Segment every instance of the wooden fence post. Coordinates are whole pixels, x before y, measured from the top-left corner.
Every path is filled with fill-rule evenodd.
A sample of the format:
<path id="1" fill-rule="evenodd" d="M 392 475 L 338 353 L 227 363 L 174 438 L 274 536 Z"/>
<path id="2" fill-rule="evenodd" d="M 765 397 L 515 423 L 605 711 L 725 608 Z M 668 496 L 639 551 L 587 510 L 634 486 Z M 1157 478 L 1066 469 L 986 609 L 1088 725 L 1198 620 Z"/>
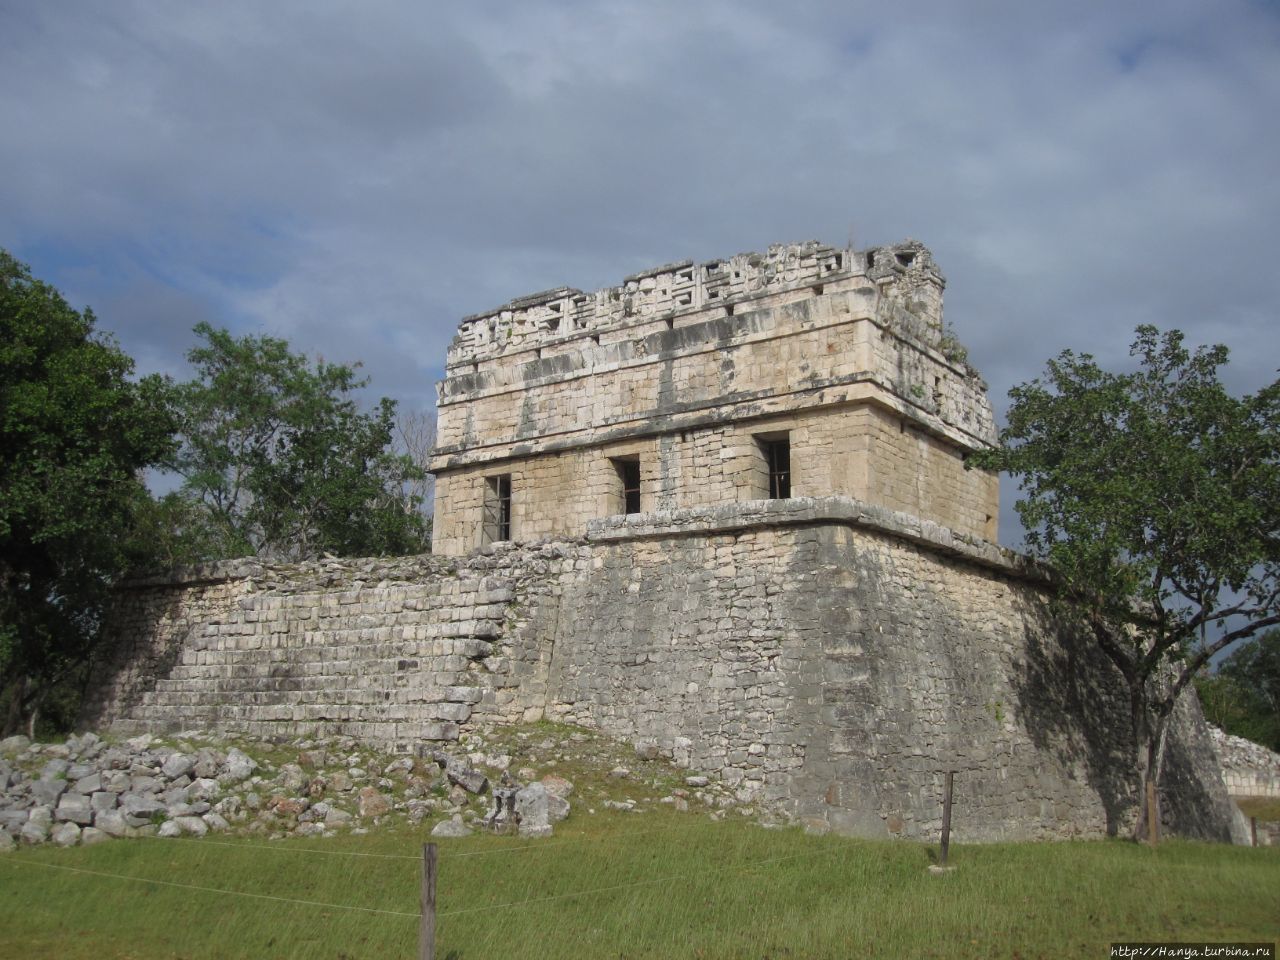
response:
<path id="1" fill-rule="evenodd" d="M 1257 831 L 1257 816 L 1250 817 L 1251 823 L 1251 846 L 1256 847 L 1258 846 Z"/>
<path id="2" fill-rule="evenodd" d="M 437 844 L 426 842 L 423 846 L 423 864 L 421 896 L 420 941 L 419 960 L 434 960 L 435 956 L 436 889 L 437 873 Z"/>
<path id="3" fill-rule="evenodd" d="M 1157 788 L 1153 780 L 1147 779 L 1147 794 L 1146 798 L 1147 804 L 1148 840 L 1149 844 L 1155 847 L 1159 842 L 1160 824 Z"/>
<path id="4" fill-rule="evenodd" d="M 942 832 L 940 858 L 940 866 L 946 866 L 948 857 L 950 834 L 954 771 L 948 770 L 945 775 L 944 788 L 944 798 Z"/>

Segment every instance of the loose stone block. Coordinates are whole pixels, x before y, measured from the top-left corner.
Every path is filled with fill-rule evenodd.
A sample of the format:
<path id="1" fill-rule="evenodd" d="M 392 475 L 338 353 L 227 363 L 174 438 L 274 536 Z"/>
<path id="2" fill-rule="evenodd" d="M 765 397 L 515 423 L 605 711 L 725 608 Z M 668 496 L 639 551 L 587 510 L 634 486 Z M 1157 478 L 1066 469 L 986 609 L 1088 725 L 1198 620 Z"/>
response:
<path id="1" fill-rule="evenodd" d="M 110 836 L 117 837 L 129 836 L 132 830 L 123 813 L 117 810 L 101 811 L 95 814 L 94 827 Z"/>
<path id="2" fill-rule="evenodd" d="M 455 838 L 469 836 L 473 831 L 463 823 L 459 815 L 449 820 L 443 821 L 435 825 L 430 832 L 432 836 L 444 838 Z"/>
<path id="3" fill-rule="evenodd" d="M 59 821 L 68 821 L 83 825 L 93 824 L 93 811 L 89 797 L 75 793 L 66 793 L 60 799 L 55 812 L 55 819 Z"/>
<path id="4" fill-rule="evenodd" d="M 85 846 L 92 846 L 112 839 L 111 835 L 98 828 L 90 826 L 82 828 L 79 839 L 80 845 Z"/>
<path id="5" fill-rule="evenodd" d="M 82 829 L 74 822 L 60 822 L 53 829 L 50 836 L 51 841 L 57 845 L 65 847 L 76 845 L 79 841 Z"/>
<path id="6" fill-rule="evenodd" d="M 52 806 L 57 804 L 59 799 L 67 789 L 67 781 L 60 779 L 46 779 L 42 778 L 31 782 L 29 789 L 30 794 L 37 804 Z"/>

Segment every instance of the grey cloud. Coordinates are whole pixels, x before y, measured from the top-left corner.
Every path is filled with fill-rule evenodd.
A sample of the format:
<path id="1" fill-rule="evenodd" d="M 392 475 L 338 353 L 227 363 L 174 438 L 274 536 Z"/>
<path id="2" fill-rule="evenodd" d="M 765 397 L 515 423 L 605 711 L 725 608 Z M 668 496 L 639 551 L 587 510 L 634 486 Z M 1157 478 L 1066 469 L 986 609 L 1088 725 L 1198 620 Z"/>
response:
<path id="1" fill-rule="evenodd" d="M 1046 358 L 1069 346 L 1121 365 L 1137 322 L 1152 322 L 1235 347 L 1232 381 L 1245 390 L 1273 377 L 1279 187 L 1272 169 L 1280 142 L 1280 26 L 1273 10 L 1248 2 L 1026 4 L 917 2 L 888 16 L 882 4 L 818 2 L 483 3 L 447 8 L 416 4 L 224 4 L 176 8 L 134 3 L 33 5 L 9 10 L 0 44 L 0 82 L 17 94 L 0 103 L 7 177 L 0 185 L 0 241 L 91 304 L 150 367 L 178 367 L 192 316 L 283 335 L 310 353 L 364 362 L 376 389 L 425 406 L 458 317 L 561 282 L 592 290 L 637 269 L 682 257 L 709 258 L 804 237 L 865 245 L 914 236 L 930 244 L 949 278 L 948 313 L 1001 404 L 1009 385 L 1038 374 Z"/>

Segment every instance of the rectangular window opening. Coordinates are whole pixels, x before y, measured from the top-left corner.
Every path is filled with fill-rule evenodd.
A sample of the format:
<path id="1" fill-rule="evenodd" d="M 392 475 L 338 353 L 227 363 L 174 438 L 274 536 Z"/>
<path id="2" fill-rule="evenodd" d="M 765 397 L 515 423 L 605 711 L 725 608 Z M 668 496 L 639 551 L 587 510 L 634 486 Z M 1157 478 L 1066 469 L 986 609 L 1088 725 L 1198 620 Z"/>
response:
<path id="1" fill-rule="evenodd" d="M 483 540 L 485 544 L 511 540 L 511 474 L 504 474 L 485 478 L 483 513 Z"/>
<path id="2" fill-rule="evenodd" d="M 640 462 L 638 458 L 629 459 L 614 459 L 613 463 L 620 483 L 622 512 L 628 515 L 641 513 L 641 481 Z"/>
<path id="3" fill-rule="evenodd" d="M 756 438 L 764 455 L 768 479 L 768 498 L 773 499 L 789 499 L 791 495 L 791 477 L 789 435 L 784 434 L 763 436 Z"/>

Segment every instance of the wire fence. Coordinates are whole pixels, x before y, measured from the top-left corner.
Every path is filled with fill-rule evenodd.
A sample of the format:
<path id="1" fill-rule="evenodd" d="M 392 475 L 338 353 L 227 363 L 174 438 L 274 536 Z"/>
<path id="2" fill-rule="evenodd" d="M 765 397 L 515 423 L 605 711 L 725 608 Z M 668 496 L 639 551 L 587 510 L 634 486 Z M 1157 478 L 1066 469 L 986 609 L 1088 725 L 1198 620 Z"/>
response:
<path id="1" fill-rule="evenodd" d="M 690 817 L 679 823 L 599 832 L 523 843 L 515 837 L 453 841 L 441 849 L 440 910 L 432 913 L 443 922 L 485 914 L 484 940 L 500 937 L 505 915 L 569 901 L 583 901 L 645 888 L 667 889 L 660 896 L 680 902 L 680 884 L 706 884 L 708 879 L 756 873 L 790 861 L 803 861 L 846 851 L 848 841 L 803 839 L 811 848 L 772 856 L 741 856 L 756 846 L 743 840 L 740 830 L 734 843 L 707 842 L 706 831 L 725 827 L 700 817 Z M 389 921 L 421 920 L 422 910 L 409 907 L 417 895 L 417 869 L 423 862 L 422 854 L 320 848 L 285 840 L 261 842 L 209 838 L 151 839 L 154 844 L 135 844 L 139 850 L 163 845 L 170 855 L 162 860 L 143 852 L 123 858 L 130 869 L 103 869 L 54 859 L 97 857 L 92 851 L 28 851 L 0 858 L 0 864 L 11 879 L 25 871 L 49 871 L 90 882 L 174 890 L 193 898 L 192 913 L 215 898 L 261 903 L 267 911 L 286 907 L 325 912 L 335 911 Z M 278 866 L 280 853 L 309 858 L 318 866 L 305 868 L 306 881 L 324 890 L 349 884 L 351 888 L 385 893 L 392 899 L 384 905 L 364 905 L 352 899 L 306 896 L 247 889 L 257 883 L 298 882 Z M 687 869 L 643 873 L 672 863 L 671 850 L 677 862 L 694 834 L 722 859 L 713 863 L 711 852 L 699 852 L 700 862 Z M 150 875 L 159 865 L 216 878 L 222 872 L 246 882 L 221 884 Z M 287 935 L 298 942 L 311 923 L 296 917 Z M 525 863 L 513 873 L 509 857 L 482 867 L 489 857 L 518 854 Z M 389 938 L 404 947 L 415 931 L 407 924 Z M 220 854 L 241 860 L 224 872 L 214 860 Z M 610 881 L 584 885 L 570 883 L 584 874 Z M 414 866 L 414 871 L 384 872 L 396 862 Z M 478 840 L 495 845 L 488 849 L 468 850 L 464 846 Z M 360 865 L 378 879 L 375 884 L 353 872 Z M 523 895 L 500 897 L 501 891 L 523 888 Z M 571 889 L 553 889 L 569 881 Z M 75 896 L 75 887 L 67 887 L 67 896 Z M 574 846 L 588 846 L 574 854 Z"/>
<path id="2" fill-rule="evenodd" d="M 137 882 L 186 890 L 308 906 L 347 910 L 384 915 L 417 918 L 421 914 L 365 907 L 355 905 L 284 897 L 237 890 L 231 890 L 166 880 L 125 875 L 30 859 L 11 858 L 5 861 L 7 865 L 35 866 L 79 874 L 122 881 Z"/>
<path id="3" fill-rule="evenodd" d="M 604 836 L 588 834 L 580 836 L 537 840 L 531 843 L 497 846 L 487 850 L 450 852 L 451 859 L 500 855 L 529 850 L 549 850 L 563 845 L 590 842 L 598 844 L 636 837 L 675 833 L 693 828 L 705 829 L 706 825 L 697 818 L 689 818 L 684 824 L 657 826 L 634 830 L 611 831 Z M 297 846 L 296 841 L 283 839 L 262 843 L 249 840 L 219 840 L 209 837 L 180 837 L 170 838 L 145 835 L 137 838 L 166 844 L 179 843 L 199 843 L 203 845 L 233 847 L 243 849 L 259 849 L 286 853 L 374 859 L 421 861 L 419 854 L 393 854 L 362 851 L 328 850 Z"/>
<path id="4" fill-rule="evenodd" d="M 587 896 L 593 894 L 726 872 L 749 872 L 765 865 L 835 853 L 836 849 L 818 849 L 795 854 L 756 860 L 745 865 L 705 868 L 699 871 L 672 874 L 626 883 L 586 888 L 548 896 L 441 912 L 441 916 L 525 906 L 533 903 Z M 99 871 L 27 858 L 9 858 L 3 861 L 6 865 L 36 866 L 93 876 L 153 884 L 195 891 L 247 897 L 303 905 L 324 907 L 398 916 L 418 917 L 419 913 L 411 913 L 337 903 L 298 899 Z M 349 851 L 325 851 L 314 849 L 291 849 L 282 845 L 224 842 L 202 839 L 176 840 L 164 839 L 165 844 L 182 843 L 196 844 L 201 847 L 222 846 L 240 849 L 281 851 L 290 853 L 405 860 L 421 863 L 422 855 L 369 853 Z M 505 853 L 538 849 L 537 844 L 487 851 L 450 853 L 448 860 L 493 853 Z M 670 830 L 631 831 L 623 836 L 671 832 Z M 596 838 L 581 837 L 569 842 L 585 841 L 608 842 L 612 837 Z"/>

